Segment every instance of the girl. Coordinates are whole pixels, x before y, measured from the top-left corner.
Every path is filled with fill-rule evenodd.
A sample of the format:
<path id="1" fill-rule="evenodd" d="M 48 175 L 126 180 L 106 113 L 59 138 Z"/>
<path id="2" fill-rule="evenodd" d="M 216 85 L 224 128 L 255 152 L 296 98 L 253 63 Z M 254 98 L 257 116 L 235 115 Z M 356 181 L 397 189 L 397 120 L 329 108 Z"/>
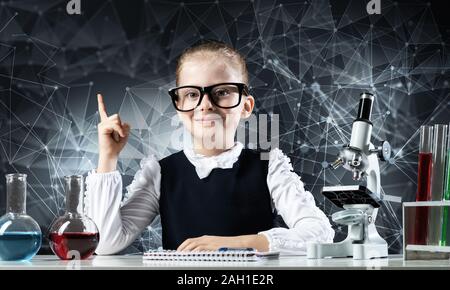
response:
<path id="1" fill-rule="evenodd" d="M 249 117 L 254 107 L 254 98 L 248 92 L 248 74 L 245 60 L 239 52 L 224 43 L 216 41 L 204 41 L 185 50 L 178 59 L 176 73 L 176 88 L 170 90 L 169 94 L 180 119 L 191 136 L 192 143 L 181 151 L 159 160 L 152 155 L 140 161 L 140 169 L 127 189 L 130 196 L 121 206 L 122 180 L 116 166 L 119 154 L 127 142 L 131 126 L 122 122 L 117 114 L 107 117 L 102 95 L 98 95 L 98 107 L 101 120 L 98 125 L 99 153 L 98 168 L 90 172 L 87 177 L 86 212 L 97 224 L 101 237 L 96 253 L 102 255 L 117 253 L 131 244 L 159 213 L 161 218 L 163 248 L 184 251 L 215 250 L 221 247 L 250 247 L 262 251 L 284 251 L 304 253 L 308 242 L 332 242 L 334 233 L 326 216 L 315 204 L 312 194 L 305 190 L 301 179 L 293 170 L 288 157 L 277 148 L 269 151 L 269 160 L 262 160 L 258 151 L 243 148 L 242 143 L 235 142 L 234 138 L 240 119 Z M 275 212 L 280 214 L 288 228 L 275 226 L 274 221 Z"/>

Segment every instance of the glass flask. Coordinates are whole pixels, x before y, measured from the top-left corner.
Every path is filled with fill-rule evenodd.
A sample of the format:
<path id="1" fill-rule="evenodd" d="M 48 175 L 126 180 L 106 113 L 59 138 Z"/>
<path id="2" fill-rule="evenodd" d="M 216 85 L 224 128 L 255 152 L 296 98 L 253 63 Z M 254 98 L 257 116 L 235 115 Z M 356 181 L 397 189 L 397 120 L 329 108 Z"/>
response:
<path id="1" fill-rule="evenodd" d="M 70 176 L 65 176 L 66 209 L 65 214 L 54 221 L 50 227 L 49 232 L 49 236 L 50 246 L 52 250 L 59 258 L 64 260 L 79 259 L 87 259 L 94 253 L 98 245 L 99 239 L 99 234 L 97 226 L 90 218 L 83 214 L 84 181 L 82 175 L 72 175 Z"/>
<path id="2" fill-rule="evenodd" d="M 9 261 L 14 261 L 29 260 L 37 253 L 41 246 L 42 240 L 42 235 L 41 230 L 38 224 L 33 218 L 26 214 L 26 190 L 27 184 L 26 179 L 27 175 L 16 173 L 6 175 L 6 187 L 7 195 L 6 214 L 0 217 L 0 260 Z"/>

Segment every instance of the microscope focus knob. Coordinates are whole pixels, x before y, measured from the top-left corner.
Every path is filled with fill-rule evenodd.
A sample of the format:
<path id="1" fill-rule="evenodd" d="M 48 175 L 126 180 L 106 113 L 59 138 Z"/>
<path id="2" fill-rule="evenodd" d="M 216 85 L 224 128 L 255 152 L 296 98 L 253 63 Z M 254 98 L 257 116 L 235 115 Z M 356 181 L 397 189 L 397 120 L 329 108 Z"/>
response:
<path id="1" fill-rule="evenodd" d="M 384 161 L 388 161 L 391 157 L 391 153 L 392 151 L 390 143 L 387 141 L 382 141 L 381 145 L 376 149 L 376 151 L 380 160 Z"/>

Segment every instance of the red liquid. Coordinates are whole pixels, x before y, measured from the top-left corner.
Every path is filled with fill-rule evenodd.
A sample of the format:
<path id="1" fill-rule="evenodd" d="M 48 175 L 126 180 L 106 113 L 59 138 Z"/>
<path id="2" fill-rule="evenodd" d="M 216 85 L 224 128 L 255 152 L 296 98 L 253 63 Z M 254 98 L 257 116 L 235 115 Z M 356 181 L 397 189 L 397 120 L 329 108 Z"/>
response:
<path id="1" fill-rule="evenodd" d="M 99 233 L 85 233 L 73 232 L 71 233 L 62 233 L 64 234 L 52 233 L 50 235 L 50 245 L 54 253 L 61 259 L 66 260 L 77 259 L 78 257 L 81 259 L 86 259 L 92 255 L 95 251 L 98 245 L 99 239 Z M 69 251 L 78 251 L 78 253 L 72 253 Z"/>
<path id="2" fill-rule="evenodd" d="M 418 174 L 418 188 L 416 196 L 416 201 L 426 201 L 431 200 L 431 185 L 432 163 L 432 153 L 419 153 Z M 426 245 L 427 236 L 428 220 L 428 213 L 429 215 L 428 207 L 416 207 L 416 221 L 412 244 Z"/>

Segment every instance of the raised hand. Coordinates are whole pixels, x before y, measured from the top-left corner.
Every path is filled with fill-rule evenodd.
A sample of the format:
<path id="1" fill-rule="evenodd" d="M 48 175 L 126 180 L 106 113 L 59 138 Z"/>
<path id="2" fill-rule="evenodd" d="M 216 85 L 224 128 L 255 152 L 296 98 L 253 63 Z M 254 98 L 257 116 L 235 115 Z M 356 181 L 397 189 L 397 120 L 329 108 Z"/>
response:
<path id="1" fill-rule="evenodd" d="M 99 161 L 97 172 L 101 173 L 113 171 L 116 169 L 117 161 L 119 154 L 127 142 L 130 130 L 130 125 L 122 122 L 118 114 L 108 116 L 106 110 L 102 95 L 98 93 L 97 97 L 98 103 L 98 110 L 100 117 L 100 122 L 98 126 Z"/>

